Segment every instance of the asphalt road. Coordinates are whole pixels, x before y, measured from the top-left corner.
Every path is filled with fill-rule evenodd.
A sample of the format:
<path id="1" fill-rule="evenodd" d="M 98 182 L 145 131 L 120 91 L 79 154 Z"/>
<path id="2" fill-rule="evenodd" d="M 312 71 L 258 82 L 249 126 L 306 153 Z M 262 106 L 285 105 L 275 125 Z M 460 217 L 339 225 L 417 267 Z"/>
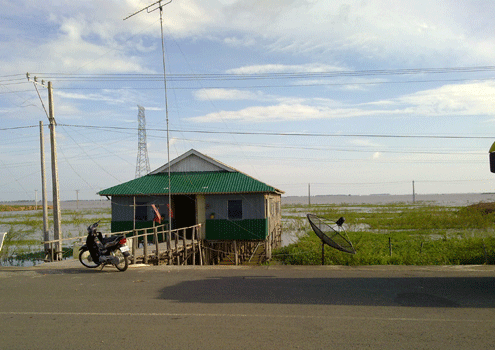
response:
<path id="1" fill-rule="evenodd" d="M 103 271 L 85 269 L 76 262 L 47 264 L 31 268 L 0 268 L 0 349 L 314 349 L 495 349 L 495 266 L 450 267 L 402 267 L 386 266 L 364 267 L 318 267 L 134 267 L 123 273 L 107 266 Z"/>

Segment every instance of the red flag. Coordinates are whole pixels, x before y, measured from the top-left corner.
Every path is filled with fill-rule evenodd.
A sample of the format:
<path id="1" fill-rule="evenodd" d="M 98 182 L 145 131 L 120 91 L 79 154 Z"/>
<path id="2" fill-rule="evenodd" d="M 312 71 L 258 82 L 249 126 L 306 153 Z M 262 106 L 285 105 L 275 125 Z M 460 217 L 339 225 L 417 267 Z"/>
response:
<path id="1" fill-rule="evenodd" d="M 155 217 L 154 217 L 153 221 L 160 223 L 161 223 L 162 218 L 160 214 L 158 209 L 157 208 L 153 203 L 152 205 L 151 205 L 155 213 Z"/>

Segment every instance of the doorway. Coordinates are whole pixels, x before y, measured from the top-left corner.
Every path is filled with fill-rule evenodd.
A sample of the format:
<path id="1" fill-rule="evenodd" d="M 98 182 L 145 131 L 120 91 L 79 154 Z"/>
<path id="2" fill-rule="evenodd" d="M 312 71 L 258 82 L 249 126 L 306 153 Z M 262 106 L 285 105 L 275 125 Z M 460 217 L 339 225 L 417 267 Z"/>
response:
<path id="1" fill-rule="evenodd" d="M 196 225 L 196 195 L 176 195 L 172 196 L 173 208 L 173 228 L 175 229 L 192 226 Z M 192 236 L 192 229 L 188 229 L 186 233 L 186 238 L 190 239 Z"/>

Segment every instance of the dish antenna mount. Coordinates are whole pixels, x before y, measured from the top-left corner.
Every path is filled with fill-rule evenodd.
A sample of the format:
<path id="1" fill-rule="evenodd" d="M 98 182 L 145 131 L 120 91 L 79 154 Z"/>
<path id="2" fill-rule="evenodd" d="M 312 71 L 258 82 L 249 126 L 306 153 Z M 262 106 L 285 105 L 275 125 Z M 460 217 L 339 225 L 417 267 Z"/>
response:
<path id="1" fill-rule="evenodd" d="M 339 218 L 338 220 L 334 222 L 317 216 L 313 214 L 307 214 L 308 221 L 316 235 L 321 239 L 322 245 L 322 265 L 324 265 L 324 250 L 325 244 L 340 251 L 355 255 L 356 252 L 345 231 L 343 225 L 345 221 L 344 217 Z"/>

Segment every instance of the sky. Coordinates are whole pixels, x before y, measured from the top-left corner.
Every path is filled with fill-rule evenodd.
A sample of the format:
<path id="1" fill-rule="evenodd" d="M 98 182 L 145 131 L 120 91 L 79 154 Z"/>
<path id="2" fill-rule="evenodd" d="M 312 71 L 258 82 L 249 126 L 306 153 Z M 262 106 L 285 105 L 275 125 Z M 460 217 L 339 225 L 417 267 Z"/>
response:
<path id="1" fill-rule="evenodd" d="M 128 0 L 68 1 L 0 0 L 0 119 L 0 201 L 41 199 L 40 120 L 43 124 L 48 194 L 51 201 L 51 184 L 47 81 L 52 82 L 61 200 L 100 199 L 96 192 L 135 178 L 138 150 L 138 105 L 145 107 L 147 148 L 151 171 L 167 163 L 167 122 L 168 118 L 170 160 L 193 148 L 285 192 L 284 196 L 306 196 L 310 186 L 312 195 L 410 194 L 414 190 L 418 194 L 445 193 L 482 193 L 495 191 L 495 174 L 490 173 L 488 151 L 495 138 L 495 35 L 495 5 L 490 1 L 353 1 L 283 0 L 261 1 L 213 0 L 174 0 L 163 7 L 163 54 L 159 10 L 156 5 L 138 13 L 154 1 Z"/>

